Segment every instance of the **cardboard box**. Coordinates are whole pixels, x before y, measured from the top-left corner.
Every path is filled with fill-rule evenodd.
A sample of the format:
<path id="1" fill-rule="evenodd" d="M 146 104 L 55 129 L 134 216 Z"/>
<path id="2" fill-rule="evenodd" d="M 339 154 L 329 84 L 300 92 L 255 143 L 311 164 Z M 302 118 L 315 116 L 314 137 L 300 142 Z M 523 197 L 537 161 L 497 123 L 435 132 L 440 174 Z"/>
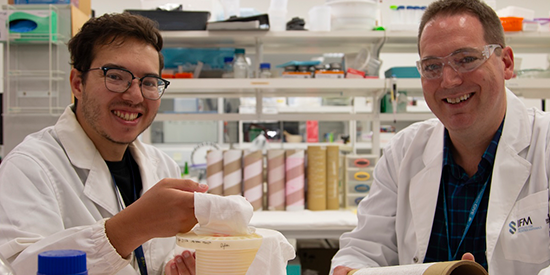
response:
<path id="1" fill-rule="evenodd" d="M 85 14 L 82 10 L 74 6 L 71 6 L 71 36 L 73 36 L 80 31 L 80 27 L 81 28 L 83 24 L 89 20 L 90 16 L 89 14 Z M 79 0 L 82 1 L 84 0 Z"/>

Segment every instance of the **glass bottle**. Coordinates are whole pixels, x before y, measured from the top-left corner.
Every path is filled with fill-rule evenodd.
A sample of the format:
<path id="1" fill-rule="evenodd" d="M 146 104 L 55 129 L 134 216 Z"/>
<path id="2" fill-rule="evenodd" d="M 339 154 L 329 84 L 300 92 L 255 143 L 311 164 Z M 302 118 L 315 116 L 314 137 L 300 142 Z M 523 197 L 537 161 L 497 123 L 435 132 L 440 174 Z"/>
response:
<path id="1" fill-rule="evenodd" d="M 260 65 L 260 69 L 259 78 L 271 78 L 272 76 L 272 74 L 270 70 L 270 63 L 261 63 Z"/>
<path id="2" fill-rule="evenodd" d="M 224 57 L 224 66 L 222 76 L 222 78 L 234 78 L 233 73 L 233 62 L 234 58 L 232 57 Z"/>
<path id="3" fill-rule="evenodd" d="M 249 66 L 247 60 L 246 62 L 245 53 L 245 49 L 235 49 L 235 56 L 233 64 L 233 68 L 234 78 L 248 78 L 249 74 Z"/>

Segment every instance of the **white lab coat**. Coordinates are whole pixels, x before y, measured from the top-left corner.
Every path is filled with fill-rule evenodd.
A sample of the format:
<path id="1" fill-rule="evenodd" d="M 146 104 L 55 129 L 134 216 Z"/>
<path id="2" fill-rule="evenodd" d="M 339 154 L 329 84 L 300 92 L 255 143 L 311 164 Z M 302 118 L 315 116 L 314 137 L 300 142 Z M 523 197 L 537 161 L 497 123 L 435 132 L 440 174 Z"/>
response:
<path id="1" fill-rule="evenodd" d="M 105 162 L 77 121 L 72 108 L 68 106 L 55 125 L 30 135 L 7 155 L 0 166 L 0 253 L 11 262 L 17 274 L 37 274 L 37 254 L 45 250 L 62 249 L 78 249 L 87 253 L 89 274 L 140 274 L 132 267 L 134 260 L 121 258 L 105 236 L 104 221 L 119 212 L 111 175 Z M 180 169 L 171 158 L 157 149 L 136 140 L 129 147 L 139 167 L 145 191 L 160 180 L 167 177 L 180 178 Z M 162 238 L 149 241 L 143 245 L 149 274 L 162 274 L 164 270 L 164 261 L 171 257 L 175 242 L 175 238 Z"/>
<path id="2" fill-rule="evenodd" d="M 342 265 L 354 268 L 422 263 L 426 254 L 436 206 L 442 169 L 444 127 L 438 119 L 417 123 L 400 132 L 390 141 L 374 171 L 374 181 L 369 197 L 358 205 L 358 226 L 351 232 L 343 234 L 340 240 L 340 249 L 332 260 L 332 268 Z M 507 90 L 507 112 L 494 163 L 486 225 L 486 242 L 489 273 L 496 275 L 513 275 L 550 274 L 550 242 L 548 218 L 549 208 L 549 188 L 550 158 L 549 148 L 550 128 L 550 115 L 534 109 L 528 109 L 511 91 Z"/>

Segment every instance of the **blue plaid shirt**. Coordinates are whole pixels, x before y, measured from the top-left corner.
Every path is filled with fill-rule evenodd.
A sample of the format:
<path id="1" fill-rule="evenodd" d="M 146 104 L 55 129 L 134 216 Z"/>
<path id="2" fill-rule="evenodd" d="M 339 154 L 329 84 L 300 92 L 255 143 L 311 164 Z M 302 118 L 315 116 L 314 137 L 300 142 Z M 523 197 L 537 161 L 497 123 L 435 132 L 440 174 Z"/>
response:
<path id="1" fill-rule="evenodd" d="M 486 246 L 486 219 L 492 171 L 496 152 L 503 128 L 503 121 L 483 155 L 479 163 L 477 172 L 470 178 L 461 166 L 455 163 L 450 149 L 451 142 L 447 129 L 444 135 L 444 144 L 443 167 L 440 188 L 434 220 L 427 252 L 424 262 L 436 262 L 449 260 L 448 246 L 452 255 L 456 255 L 456 260 L 460 260 L 464 253 L 469 252 L 473 254 L 477 262 L 487 269 Z M 461 245 L 457 248 L 463 236 L 470 210 L 474 201 L 483 187 L 486 181 L 487 186 L 483 195 L 479 208 L 467 233 Z M 449 229 L 450 242 L 448 243 L 444 209 L 444 201 L 442 189 L 446 187 L 445 191 L 447 204 L 447 215 L 450 222 Z"/>

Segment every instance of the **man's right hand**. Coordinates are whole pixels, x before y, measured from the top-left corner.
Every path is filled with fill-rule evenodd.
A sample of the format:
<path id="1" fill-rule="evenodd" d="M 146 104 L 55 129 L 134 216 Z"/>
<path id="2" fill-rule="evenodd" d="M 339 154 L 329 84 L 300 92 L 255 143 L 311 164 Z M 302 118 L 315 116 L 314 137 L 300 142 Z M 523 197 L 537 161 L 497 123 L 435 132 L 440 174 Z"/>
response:
<path id="1" fill-rule="evenodd" d="M 197 222 L 194 212 L 194 192 L 207 192 L 208 186 L 186 179 L 171 179 L 167 178 L 160 181 L 143 194 L 143 196 L 118 214 L 106 221 L 105 226 L 106 234 L 113 246 L 122 257 L 127 257 L 136 248 L 140 245 L 149 240 L 156 237 L 170 237 L 182 232 L 188 232 Z"/>
<path id="2" fill-rule="evenodd" d="M 354 269 L 344 266 L 337 266 L 334 270 L 333 275 L 346 275 L 351 271 Z"/>

